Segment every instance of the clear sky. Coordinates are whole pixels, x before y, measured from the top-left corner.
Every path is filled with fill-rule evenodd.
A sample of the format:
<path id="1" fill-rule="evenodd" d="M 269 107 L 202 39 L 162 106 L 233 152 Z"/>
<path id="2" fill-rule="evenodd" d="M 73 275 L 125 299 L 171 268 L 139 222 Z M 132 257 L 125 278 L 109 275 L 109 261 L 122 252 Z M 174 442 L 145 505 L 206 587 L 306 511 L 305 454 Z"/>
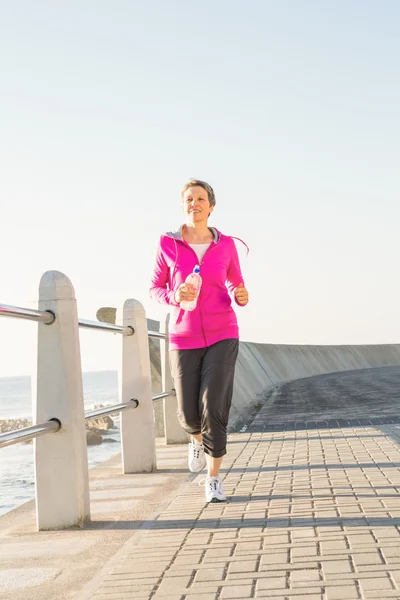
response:
<path id="1" fill-rule="evenodd" d="M 100 305 L 120 305 L 126 297 L 138 298 L 151 318 L 161 318 L 167 310 L 148 300 L 148 284 L 158 235 L 182 223 L 179 193 L 184 181 L 193 175 L 211 182 L 218 204 L 210 222 L 225 233 L 241 237 L 250 247 L 249 257 L 238 247 L 252 304 L 239 312 L 242 339 L 259 342 L 309 344 L 400 343 L 399 223 L 400 105 L 400 4 L 395 0 L 339 0 L 335 2 L 272 0 L 136 1 L 132 0 L 0 1 L 0 303 L 35 307 L 40 277 L 45 270 L 56 269 L 68 275 L 75 286 L 80 317 L 93 318 Z M 36 324 L 0 319 L 0 375 L 25 374 L 34 370 Z M 121 340 L 116 336 L 85 331 L 81 335 L 83 370 L 113 369 L 118 365 Z"/>

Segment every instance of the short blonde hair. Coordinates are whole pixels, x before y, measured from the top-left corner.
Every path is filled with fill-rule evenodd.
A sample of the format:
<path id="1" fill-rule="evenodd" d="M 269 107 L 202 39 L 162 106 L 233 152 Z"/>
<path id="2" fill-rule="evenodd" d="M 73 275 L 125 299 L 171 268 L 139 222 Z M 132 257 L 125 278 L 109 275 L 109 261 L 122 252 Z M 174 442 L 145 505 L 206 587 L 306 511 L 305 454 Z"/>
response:
<path id="1" fill-rule="evenodd" d="M 184 186 L 181 192 L 181 200 L 185 192 L 191 187 L 199 186 L 203 188 L 207 192 L 210 206 L 215 206 L 216 202 L 215 195 L 213 189 L 209 184 L 204 181 L 196 179 L 189 179 Z"/>

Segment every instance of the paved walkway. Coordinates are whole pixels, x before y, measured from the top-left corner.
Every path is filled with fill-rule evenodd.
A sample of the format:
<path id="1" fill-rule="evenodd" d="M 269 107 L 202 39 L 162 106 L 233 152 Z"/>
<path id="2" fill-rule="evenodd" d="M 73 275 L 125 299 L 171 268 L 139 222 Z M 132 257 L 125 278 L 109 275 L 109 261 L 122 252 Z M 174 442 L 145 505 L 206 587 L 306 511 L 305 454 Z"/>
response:
<path id="1" fill-rule="evenodd" d="M 387 368 L 315 377 L 283 385 L 265 398 L 265 405 L 245 431 L 231 435 L 223 472 L 228 503 L 205 505 L 203 488 L 198 486 L 201 477 L 188 474 L 186 464 L 186 446 L 164 446 L 158 441 L 158 472 L 150 474 L 121 475 L 119 456 L 90 471 L 92 523 L 83 529 L 36 533 L 33 501 L 0 518 L 0 598 L 7 600 L 221 600 L 258 598 L 338 600 L 400 598 L 400 368 Z"/>
<path id="2" fill-rule="evenodd" d="M 308 394 L 304 381 L 286 385 L 285 392 L 277 391 L 246 432 L 230 436 L 229 451 L 224 470 L 225 487 L 230 499 L 226 504 L 205 505 L 203 489 L 198 485 L 200 476 L 184 484 L 155 520 L 145 522 L 74 600 L 96 600 L 218 600 L 260 598 L 330 600 L 400 598 L 400 427 L 398 423 L 400 387 L 393 388 L 395 378 L 393 370 L 387 397 L 374 378 L 375 401 L 365 405 L 362 416 L 379 420 L 369 425 L 352 424 L 352 419 L 361 417 L 351 409 L 351 392 L 347 396 L 349 420 L 332 423 L 332 419 L 347 417 L 343 413 L 331 415 L 335 404 L 332 385 L 344 390 L 343 379 L 325 379 L 325 386 L 314 377 Z M 303 395 L 293 393 L 298 385 L 303 386 Z M 363 404 L 355 384 L 354 391 Z M 313 396 L 318 383 L 318 398 Z M 367 413 L 369 405 L 374 415 Z M 306 417 L 308 422 L 296 420 Z"/>

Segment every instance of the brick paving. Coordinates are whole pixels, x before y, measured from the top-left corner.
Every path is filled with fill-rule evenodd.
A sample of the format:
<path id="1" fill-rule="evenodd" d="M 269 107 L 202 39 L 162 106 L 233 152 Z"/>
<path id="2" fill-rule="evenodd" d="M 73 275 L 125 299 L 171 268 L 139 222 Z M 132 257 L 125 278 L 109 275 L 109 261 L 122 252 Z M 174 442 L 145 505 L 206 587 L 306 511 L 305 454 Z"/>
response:
<path id="1" fill-rule="evenodd" d="M 351 425 L 372 425 L 400 423 L 400 367 L 393 366 L 326 374 L 302 379 L 286 383 L 267 393 L 265 400 L 267 406 L 254 420 L 251 430 L 276 430 L 300 427 L 306 428 L 341 427 Z"/>
<path id="2" fill-rule="evenodd" d="M 266 406 L 257 416 L 248 431 L 231 435 L 223 474 L 229 499 L 226 503 L 206 505 L 199 476 L 185 485 L 155 520 L 144 524 L 141 530 L 126 543 L 118 560 L 110 564 L 98 586 L 89 597 L 95 600 L 219 600 L 261 598 L 306 600 L 400 599 L 400 425 L 396 423 L 356 426 L 312 428 L 296 428 L 292 411 L 287 411 L 285 427 L 272 431 L 268 429 L 274 407 Z M 382 397 L 381 412 L 385 417 L 385 400 L 392 416 L 397 416 L 392 404 L 400 401 L 392 397 L 389 402 Z M 319 423 L 315 409 L 320 406 L 316 399 L 313 406 L 306 398 L 308 409 L 307 416 Z M 321 414 L 327 423 L 330 415 Z M 297 412 L 304 415 L 304 406 Z"/>

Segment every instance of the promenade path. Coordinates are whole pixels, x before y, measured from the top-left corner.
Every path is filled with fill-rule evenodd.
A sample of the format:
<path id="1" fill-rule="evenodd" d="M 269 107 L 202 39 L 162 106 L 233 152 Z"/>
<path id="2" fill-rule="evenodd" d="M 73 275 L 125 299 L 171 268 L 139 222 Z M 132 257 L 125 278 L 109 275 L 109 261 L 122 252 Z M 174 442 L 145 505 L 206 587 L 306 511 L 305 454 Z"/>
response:
<path id="1" fill-rule="evenodd" d="M 224 485 L 229 498 L 226 503 L 205 505 L 201 477 L 185 473 L 185 447 L 159 447 L 160 471 L 154 475 L 118 476 L 116 459 L 108 465 L 109 475 L 104 476 L 104 465 L 91 473 L 94 523 L 82 531 L 26 534 L 21 524 L 24 516 L 25 529 L 31 508 L 12 512 L 5 527 L 5 517 L 0 519 L 0 591 L 2 579 L 9 585 L 0 595 L 8 600 L 36 599 L 111 600 L 218 600 L 260 598 L 330 600 L 400 598 L 400 367 L 382 368 L 323 375 L 287 383 L 270 393 L 263 407 L 244 431 L 230 435 L 229 450 L 223 469 Z M 26 587 L 17 587 L 18 582 L 5 575 L 15 569 L 36 571 L 38 578 L 36 588 L 26 579 Z M 151 486 L 151 494 L 144 493 L 146 486 Z M 141 488 L 141 500 L 134 495 Z M 37 550 L 39 542 L 43 544 L 42 553 Z"/>

